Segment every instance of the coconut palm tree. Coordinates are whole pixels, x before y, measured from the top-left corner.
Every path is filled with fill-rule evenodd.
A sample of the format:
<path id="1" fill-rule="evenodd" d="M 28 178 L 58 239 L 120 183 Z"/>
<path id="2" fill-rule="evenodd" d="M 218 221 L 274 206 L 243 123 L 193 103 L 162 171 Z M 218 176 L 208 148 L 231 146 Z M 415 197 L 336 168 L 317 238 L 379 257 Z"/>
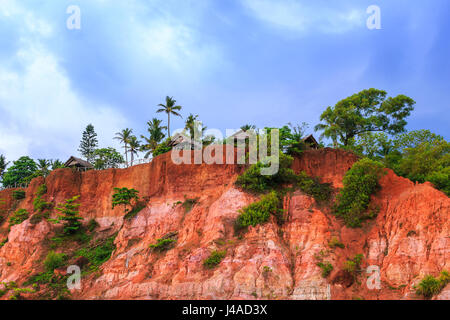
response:
<path id="1" fill-rule="evenodd" d="M 147 152 L 144 157 L 145 158 L 147 159 L 160 142 L 164 139 L 165 135 L 166 134 L 162 131 L 167 129 L 167 127 L 163 126 L 161 126 L 162 120 L 156 119 L 158 118 L 153 118 L 152 120 L 147 122 L 148 127 L 147 130 L 151 136 L 147 137 L 141 135 L 141 138 L 144 139 L 145 143 L 141 146 L 141 151 L 147 151 Z"/>
<path id="2" fill-rule="evenodd" d="M 128 167 L 128 147 L 130 139 L 132 136 L 132 134 L 133 130 L 128 128 L 125 128 L 127 129 L 123 129 L 121 132 L 117 132 L 115 137 L 114 138 L 115 140 L 119 140 L 119 142 L 124 144 L 125 153 L 126 163 Z"/>
<path id="3" fill-rule="evenodd" d="M 256 126 L 254 125 L 246 124 L 242 126 L 241 125 L 240 129 L 245 132 L 246 132 L 250 130 L 256 130 Z"/>
<path id="4" fill-rule="evenodd" d="M 130 156 L 131 154 L 131 165 L 133 165 L 135 154 L 138 158 L 138 151 L 140 151 L 140 146 L 141 148 L 140 141 L 135 137 L 137 136 L 131 136 L 128 141 Z"/>
<path id="5" fill-rule="evenodd" d="M 38 170 L 43 173 L 41 174 L 45 177 L 47 177 L 50 172 L 51 161 L 44 159 L 38 159 L 37 166 L 38 164 Z"/>
<path id="6" fill-rule="evenodd" d="M 176 111 L 181 111 L 182 107 L 178 105 L 174 105 L 176 104 L 176 100 L 171 97 L 167 96 L 166 99 L 166 104 L 160 104 L 157 106 L 162 107 L 156 111 L 159 113 L 163 112 L 167 114 L 168 116 L 168 125 L 167 127 L 169 139 L 171 137 L 170 128 L 170 116 L 171 114 L 176 116 L 183 117 Z"/>

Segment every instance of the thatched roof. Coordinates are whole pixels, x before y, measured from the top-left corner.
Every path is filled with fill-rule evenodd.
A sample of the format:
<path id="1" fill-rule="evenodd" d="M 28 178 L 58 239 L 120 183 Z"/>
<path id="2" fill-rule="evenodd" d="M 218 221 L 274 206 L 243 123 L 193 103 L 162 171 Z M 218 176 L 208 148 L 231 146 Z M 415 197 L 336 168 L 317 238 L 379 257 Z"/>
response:
<path id="1" fill-rule="evenodd" d="M 310 134 L 310 135 L 304 138 L 303 137 L 303 141 L 311 147 L 314 148 L 319 148 L 320 145 L 319 144 L 312 134 Z"/>
<path id="2" fill-rule="evenodd" d="M 93 169 L 94 167 L 93 165 L 86 161 L 76 157 L 72 156 L 66 161 L 65 166 L 66 167 L 77 167 Z"/>

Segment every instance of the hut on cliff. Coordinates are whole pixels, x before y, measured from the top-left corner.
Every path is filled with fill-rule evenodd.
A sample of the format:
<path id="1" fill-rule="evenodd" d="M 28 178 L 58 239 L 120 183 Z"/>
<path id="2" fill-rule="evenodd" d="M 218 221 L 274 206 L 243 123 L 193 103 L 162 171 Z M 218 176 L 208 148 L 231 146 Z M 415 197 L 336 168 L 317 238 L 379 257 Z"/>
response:
<path id="1" fill-rule="evenodd" d="M 94 169 L 94 166 L 87 161 L 81 159 L 73 156 L 72 156 L 64 163 L 65 167 L 81 170 L 87 170 Z"/>

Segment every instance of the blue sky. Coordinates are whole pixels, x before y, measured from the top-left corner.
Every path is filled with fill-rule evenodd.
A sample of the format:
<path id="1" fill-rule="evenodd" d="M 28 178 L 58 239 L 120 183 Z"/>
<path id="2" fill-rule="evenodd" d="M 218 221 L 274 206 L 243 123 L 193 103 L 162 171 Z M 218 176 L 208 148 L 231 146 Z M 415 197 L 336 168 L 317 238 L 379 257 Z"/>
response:
<path id="1" fill-rule="evenodd" d="M 163 102 L 166 95 L 174 96 L 183 107 L 183 115 L 198 114 L 208 127 L 222 130 L 238 128 L 247 122 L 261 127 L 306 122 L 313 127 L 326 107 L 360 90 L 372 87 L 386 90 L 389 95 L 407 94 L 417 101 L 416 109 L 409 119 L 408 130 L 429 129 L 449 139 L 450 63 L 450 43 L 447 38 L 450 31 L 450 2 L 446 0 L 333 1 L 269 0 L 139 0 L 123 1 L 113 0 L 53 1 L 31 0 L 0 0 L 0 152 L 13 161 L 23 154 L 37 158 L 66 158 L 77 153 L 81 132 L 88 123 L 93 123 L 98 133 L 101 147 L 118 146 L 113 139 L 114 133 L 126 127 L 134 128 L 135 134 L 144 134 L 146 122 L 155 116 L 165 120 L 164 114 L 155 115 L 157 104 Z M 381 8 L 382 30 L 369 30 L 366 26 L 368 5 L 377 5 Z M 78 5 L 81 10 L 81 30 L 68 30 L 65 24 L 69 16 L 65 11 L 69 5 Z M 183 127 L 183 119 L 174 119 L 172 129 Z"/>

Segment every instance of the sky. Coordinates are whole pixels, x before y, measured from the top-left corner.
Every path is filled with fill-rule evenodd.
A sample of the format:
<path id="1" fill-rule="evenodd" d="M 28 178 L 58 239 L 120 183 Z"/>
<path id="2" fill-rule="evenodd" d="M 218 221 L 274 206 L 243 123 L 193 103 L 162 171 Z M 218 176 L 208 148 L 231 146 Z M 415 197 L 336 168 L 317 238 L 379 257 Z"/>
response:
<path id="1" fill-rule="evenodd" d="M 164 102 L 165 96 L 173 96 L 183 108 L 182 113 L 185 119 L 190 113 L 198 114 L 205 125 L 219 130 L 236 129 L 247 123 L 262 127 L 308 122 L 311 134 L 325 108 L 348 96 L 368 88 L 384 89 L 390 97 L 405 93 L 416 101 L 415 111 L 408 120 L 407 130 L 428 129 L 449 139 L 450 63 L 450 2 L 446 0 L 349 0 L 345 1 L 259 0 L 79 0 L 19 0 L 0 0 L 0 153 L 12 161 L 24 155 L 39 158 L 66 160 L 70 155 L 77 155 L 82 132 L 89 123 L 93 124 L 98 134 L 100 147 L 120 147 L 113 134 L 127 127 L 132 128 L 137 136 L 146 133 L 146 122 L 154 117 L 167 120 L 164 114 L 156 114 L 157 105 Z M 368 17 L 367 8 L 372 5 L 380 7 L 381 29 L 370 30 L 366 24 Z M 68 7 L 76 5 L 80 10 L 80 28 L 68 29 L 67 20 L 74 17 Z M 183 128 L 183 118 L 173 118 L 171 129 Z"/>

